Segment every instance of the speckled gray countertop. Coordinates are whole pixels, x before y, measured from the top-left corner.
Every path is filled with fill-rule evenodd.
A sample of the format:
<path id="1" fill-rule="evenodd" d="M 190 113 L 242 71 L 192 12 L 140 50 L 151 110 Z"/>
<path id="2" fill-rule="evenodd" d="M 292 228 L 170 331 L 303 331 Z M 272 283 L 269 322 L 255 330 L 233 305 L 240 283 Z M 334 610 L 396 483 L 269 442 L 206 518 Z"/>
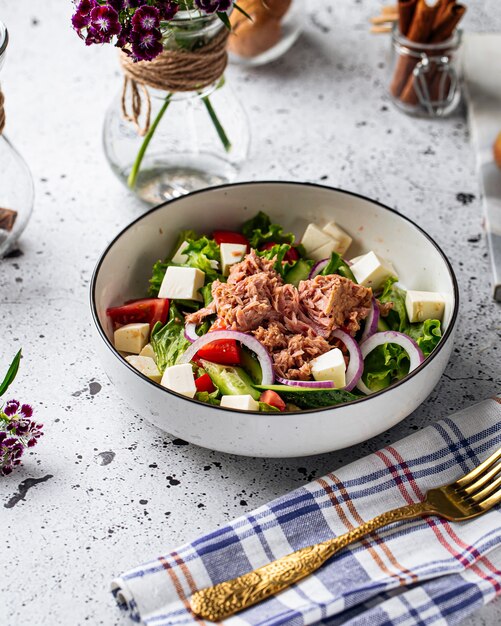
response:
<path id="1" fill-rule="evenodd" d="M 500 390 L 500 307 L 490 300 L 488 260 L 483 232 L 480 193 L 464 112 L 446 121 L 432 122 L 407 118 L 394 110 L 386 95 L 389 38 L 368 35 L 366 19 L 380 8 L 377 0 L 323 1 L 315 14 L 305 17 L 304 35 L 284 59 L 256 71 L 231 67 L 227 76 L 246 105 L 252 126 L 252 153 L 240 179 L 275 178 L 321 182 L 372 196 L 413 218 L 434 237 L 450 257 L 460 282 L 462 303 L 456 346 L 445 374 L 428 400 L 398 427 L 358 447 L 317 457 L 280 461 L 231 457 L 173 440 L 129 409 L 115 393 L 94 356 L 88 302 L 89 278 L 100 253 L 117 232 L 145 209 L 115 180 L 103 158 L 100 134 L 105 109 L 121 83 L 115 53 L 109 48 L 86 48 L 69 28 L 70 0 L 23 1 L 0 0 L 0 19 L 10 27 L 11 47 L 2 78 L 8 117 L 7 133 L 31 164 L 36 186 L 36 210 L 21 242 L 19 254 L 0 263 L 1 362 L 5 365 L 21 344 L 26 358 L 11 393 L 35 405 L 37 418 L 45 423 L 46 436 L 25 460 L 24 466 L 0 482 L 3 581 L 0 587 L 3 625 L 125 624 L 109 593 L 109 581 L 117 574 L 308 481 Z M 464 26 L 472 30 L 501 29 L 501 13 L 496 0 L 474 1 Z M 501 603 L 496 603 L 468 621 L 470 626 L 501 623 Z"/>

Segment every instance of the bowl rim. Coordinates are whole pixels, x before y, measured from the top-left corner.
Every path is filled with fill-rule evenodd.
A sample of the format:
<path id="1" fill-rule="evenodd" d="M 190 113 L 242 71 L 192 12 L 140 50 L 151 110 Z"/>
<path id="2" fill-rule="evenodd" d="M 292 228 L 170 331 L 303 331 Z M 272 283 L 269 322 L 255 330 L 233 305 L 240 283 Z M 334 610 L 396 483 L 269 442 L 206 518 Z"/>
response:
<path id="1" fill-rule="evenodd" d="M 357 405 L 387 393 L 408 382 L 419 373 L 438 356 L 452 334 L 457 322 L 459 307 L 459 287 L 455 273 L 449 260 L 441 248 L 431 236 L 413 220 L 382 203 L 359 193 L 335 187 L 309 182 L 278 180 L 258 180 L 231 183 L 210 187 L 194 191 L 180 197 L 171 199 L 153 207 L 135 219 L 123 228 L 112 240 L 107 246 L 99 258 L 92 275 L 90 286 L 90 305 L 92 317 L 98 332 L 106 345 L 118 360 L 135 374 L 157 389 L 193 404 L 207 408 L 230 413 L 244 413 L 263 418 L 267 418 L 274 413 L 255 411 L 237 411 L 233 409 L 206 403 L 195 398 L 190 398 L 164 387 L 145 376 L 126 361 L 115 348 L 105 333 L 97 315 L 96 296 L 96 284 L 101 267 L 110 251 L 117 241 L 132 227 L 150 215 L 166 206 L 181 201 L 189 196 L 194 196 L 219 190 L 258 185 L 289 185 L 314 188 L 329 191 L 334 191 L 364 200 L 376 205 L 408 222 L 415 228 L 435 247 L 445 264 L 453 285 L 454 295 L 454 306 L 450 322 L 437 347 L 420 365 L 401 380 L 388 387 L 356 400 L 326 407 L 289 411 L 284 415 L 294 415 L 315 414 L 320 412 L 333 411 L 344 407 Z"/>

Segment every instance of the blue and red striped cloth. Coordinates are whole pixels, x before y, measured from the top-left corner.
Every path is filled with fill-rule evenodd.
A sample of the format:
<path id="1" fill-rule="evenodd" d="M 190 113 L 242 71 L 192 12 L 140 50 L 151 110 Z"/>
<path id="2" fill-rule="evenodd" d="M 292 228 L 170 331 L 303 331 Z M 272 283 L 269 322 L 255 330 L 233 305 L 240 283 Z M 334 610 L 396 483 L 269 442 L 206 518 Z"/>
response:
<path id="1" fill-rule="evenodd" d="M 112 583 L 112 590 L 119 605 L 136 621 L 153 626 L 204 623 L 190 612 L 188 601 L 194 591 L 237 576 L 302 547 L 336 536 L 387 510 L 420 500 L 429 488 L 451 482 L 477 465 L 501 445 L 501 398 L 487 400 L 440 421 L 400 441 L 292 492 L 196 540 L 126 573 Z M 450 523 L 435 516 L 394 524 L 341 552 L 314 574 L 287 590 L 225 621 L 228 626 L 297 626 L 309 624 L 364 626 L 400 626 L 456 624 L 501 593 L 501 510 L 499 506 L 484 515 L 468 522 Z"/>

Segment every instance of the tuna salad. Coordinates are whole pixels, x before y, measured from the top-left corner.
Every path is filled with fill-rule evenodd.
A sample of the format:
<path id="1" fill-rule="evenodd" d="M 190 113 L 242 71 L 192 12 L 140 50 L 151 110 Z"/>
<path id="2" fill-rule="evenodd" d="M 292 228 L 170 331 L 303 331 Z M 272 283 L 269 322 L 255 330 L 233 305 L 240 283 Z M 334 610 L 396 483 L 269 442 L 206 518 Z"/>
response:
<path id="1" fill-rule="evenodd" d="M 372 249 L 351 259 L 352 238 L 338 223 L 309 224 L 299 241 L 261 212 L 236 231 L 217 230 L 207 235 L 183 230 L 168 257 L 154 264 L 147 297 L 110 308 L 107 313 L 113 323 L 114 345 L 128 363 L 143 375 L 173 392 L 211 404 L 242 411 L 294 411 L 326 407 L 357 400 L 386 388 L 404 378 L 430 355 L 441 339 L 445 300 L 442 293 L 407 290 L 398 283 L 398 259 L 385 259 Z"/>

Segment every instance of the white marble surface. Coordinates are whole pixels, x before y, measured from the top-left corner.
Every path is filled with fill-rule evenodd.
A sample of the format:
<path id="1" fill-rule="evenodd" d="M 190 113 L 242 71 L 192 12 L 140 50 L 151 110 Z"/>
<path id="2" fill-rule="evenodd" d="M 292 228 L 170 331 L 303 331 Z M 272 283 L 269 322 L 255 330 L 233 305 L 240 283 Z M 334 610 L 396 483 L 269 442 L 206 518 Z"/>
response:
<path id="1" fill-rule="evenodd" d="M 306 16 L 304 35 L 286 58 L 259 70 L 230 69 L 228 77 L 247 107 L 253 131 L 252 154 L 240 179 L 268 178 L 319 181 L 373 196 L 419 221 L 449 254 L 460 281 L 462 301 L 457 347 L 442 380 L 425 404 L 399 426 L 362 446 L 313 458 L 276 461 L 230 457 L 176 442 L 130 411 L 115 394 L 93 354 L 88 299 L 90 274 L 105 244 L 143 209 L 116 181 L 104 161 L 100 134 L 104 111 L 121 82 L 113 49 L 84 47 L 69 27 L 70 1 L 0 0 L 0 19 L 6 22 L 11 34 L 10 54 L 2 79 L 7 101 L 7 132 L 32 166 L 36 189 L 36 211 L 21 243 L 22 256 L 0 262 L 1 361 L 4 365 L 22 344 L 25 357 L 12 394 L 35 405 L 37 418 L 45 423 L 46 436 L 14 474 L 0 481 L 3 581 L 0 585 L 3 625 L 125 624 L 108 592 L 111 577 L 305 482 L 501 389 L 500 355 L 501 309 L 488 298 L 489 267 L 484 239 L 478 181 L 464 113 L 439 123 L 410 119 L 394 111 L 385 93 L 389 39 L 367 35 L 367 18 L 379 9 L 377 0 L 323 1 L 315 14 Z M 499 1 L 471 2 L 467 30 L 501 29 Z M 468 621 L 470 626 L 501 623 L 501 605 L 498 601 Z M 22 481 L 45 478 L 19 498 L 15 496 Z"/>

